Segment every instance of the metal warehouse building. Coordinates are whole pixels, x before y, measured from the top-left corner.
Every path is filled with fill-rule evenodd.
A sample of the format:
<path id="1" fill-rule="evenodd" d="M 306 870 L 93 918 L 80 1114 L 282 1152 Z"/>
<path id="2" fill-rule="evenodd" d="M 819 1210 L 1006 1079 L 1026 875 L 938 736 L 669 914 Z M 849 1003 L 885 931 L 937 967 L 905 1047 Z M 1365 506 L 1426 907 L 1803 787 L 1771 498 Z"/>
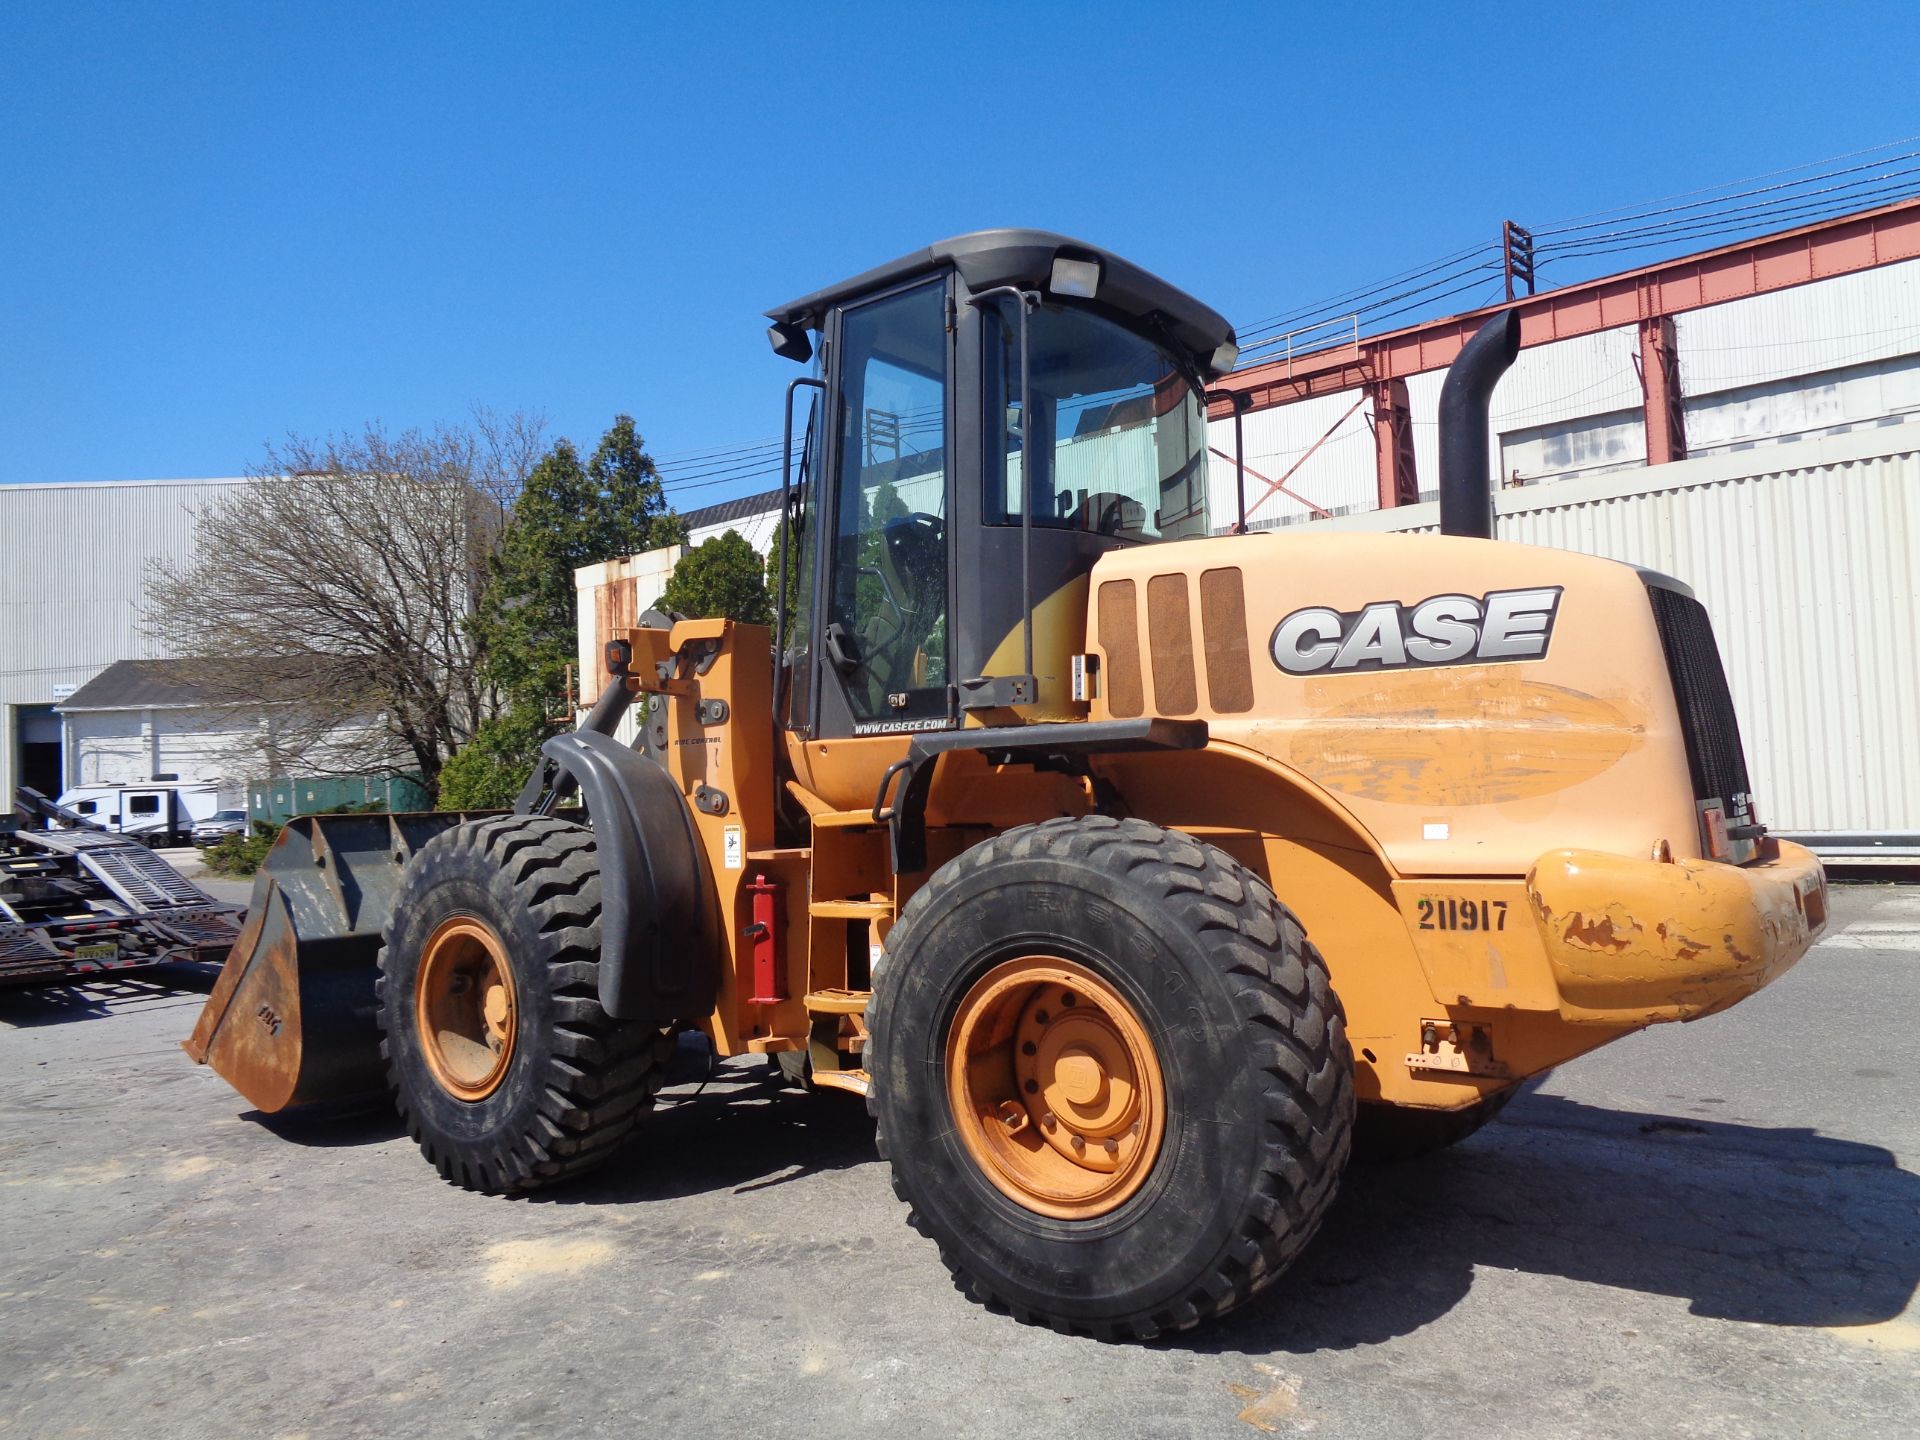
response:
<path id="1" fill-rule="evenodd" d="M 1253 365 L 1224 382 L 1238 399 L 1214 404 L 1214 516 L 1234 518 L 1233 404 L 1242 408 L 1247 525 L 1410 531 L 1436 527 L 1437 399 L 1447 364 L 1490 314 L 1518 311 L 1523 350 L 1493 396 L 1488 435 L 1500 538 L 1607 556 L 1672 574 L 1692 585 L 1713 616 L 1739 713 L 1761 819 L 1835 857 L 1920 856 L 1920 756 L 1914 753 L 1920 672 L 1913 662 L 1920 604 L 1920 201 L 1909 200 L 1518 299 L 1505 304 Z"/>
<path id="2" fill-rule="evenodd" d="M 1236 405 L 1248 528 L 1434 529 L 1438 400 L 1446 366 L 1490 314 L 1519 311 L 1523 351 L 1494 394 L 1488 447 L 1501 538 L 1612 557 L 1675 575 L 1691 584 L 1713 615 L 1739 712 L 1762 820 L 1836 858 L 1920 858 L 1920 666 L 1914 662 L 1920 621 L 1920 201 L 1904 201 L 1370 337 L 1351 327 L 1341 343 L 1266 343 L 1268 357 L 1229 376 L 1212 408 L 1210 506 L 1216 531 L 1237 521 Z M 678 553 L 661 551 L 578 571 L 582 665 L 592 665 L 599 640 L 654 601 Z M 727 522 L 766 548 L 779 492 L 733 502 Z"/>
<path id="3" fill-rule="evenodd" d="M 25 783 L 52 794 L 62 789 L 61 720 L 54 707 L 115 661 L 163 656 L 171 652 L 147 626 L 146 583 L 152 565 L 188 562 L 196 552 L 195 510 L 242 479 L 0 485 L 0 536 L 5 536 L 7 561 L 0 569 L 0 796 L 10 797 L 16 784 Z M 129 712 L 151 748 L 160 718 Z"/>
<path id="4" fill-rule="evenodd" d="M 220 742 L 233 717 L 204 715 L 181 693 L 179 680 L 166 665 L 121 665 L 178 656 L 166 642 L 164 616 L 151 614 L 147 589 L 152 568 L 194 560 L 199 542 L 196 513 L 248 479 L 227 479 L 0 485 L 0 532 L 7 540 L 8 563 L 0 569 L 0 797 L 23 783 L 53 795 L 76 784 L 137 779 L 173 772 L 192 779 L 233 779 L 218 774 L 230 754 Z M 765 495 L 712 505 L 686 515 L 691 545 L 736 528 L 764 550 L 776 519 Z M 89 684 L 115 667 L 110 696 Z M 60 708 L 70 698 L 83 707 L 64 717 Z M 661 586 L 678 548 L 665 552 Z"/>

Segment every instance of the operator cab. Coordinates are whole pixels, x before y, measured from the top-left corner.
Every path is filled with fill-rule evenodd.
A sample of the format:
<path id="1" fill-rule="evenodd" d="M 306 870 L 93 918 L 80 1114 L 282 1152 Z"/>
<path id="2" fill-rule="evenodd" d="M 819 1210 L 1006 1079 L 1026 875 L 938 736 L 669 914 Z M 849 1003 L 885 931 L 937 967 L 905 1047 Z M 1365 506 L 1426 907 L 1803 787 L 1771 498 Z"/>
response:
<path id="1" fill-rule="evenodd" d="M 1113 548 L 1210 534 L 1205 385 L 1230 370 L 1238 354 L 1232 327 L 1212 309 L 1108 251 L 1044 231 L 1001 229 L 950 239 L 769 311 L 775 353 L 816 367 L 788 389 L 789 457 L 795 389 L 812 390 L 795 482 L 786 484 L 781 562 L 792 572 L 779 599 L 779 717 L 799 737 L 830 739 L 1081 716 L 1070 692 L 1070 657 L 1083 648 L 1089 572 L 1099 555 Z"/>

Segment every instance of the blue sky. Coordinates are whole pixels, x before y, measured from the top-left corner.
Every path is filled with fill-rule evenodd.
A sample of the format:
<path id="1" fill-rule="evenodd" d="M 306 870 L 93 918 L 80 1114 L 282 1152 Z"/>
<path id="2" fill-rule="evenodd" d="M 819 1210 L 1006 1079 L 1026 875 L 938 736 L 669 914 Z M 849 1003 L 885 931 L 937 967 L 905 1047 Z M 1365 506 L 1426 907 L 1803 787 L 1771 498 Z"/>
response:
<path id="1" fill-rule="evenodd" d="M 556 432 L 590 445 L 615 412 L 629 411 L 662 459 L 777 435 L 787 365 L 767 353 L 759 310 L 945 235 L 1002 223 L 1057 228 L 1109 246 L 1188 288 L 1243 325 L 1491 237 L 1504 217 L 1535 224 L 1853 151 L 1920 131 L 1912 80 L 1920 13 L 1912 4 L 992 5 L 300 4 L 14 4 L 0 18 L 0 482 L 240 474 L 279 435 L 462 419 L 473 404 L 544 410 Z M 688 508 L 769 483 L 749 474 L 676 496 Z"/>

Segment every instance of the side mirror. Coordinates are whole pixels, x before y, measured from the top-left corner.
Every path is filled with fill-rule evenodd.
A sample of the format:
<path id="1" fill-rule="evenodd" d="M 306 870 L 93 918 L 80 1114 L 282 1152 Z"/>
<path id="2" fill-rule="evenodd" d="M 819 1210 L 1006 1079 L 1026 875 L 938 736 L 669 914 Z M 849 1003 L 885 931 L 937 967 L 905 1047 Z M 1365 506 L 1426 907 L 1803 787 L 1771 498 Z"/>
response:
<path id="1" fill-rule="evenodd" d="M 777 322 L 770 326 L 767 333 L 771 347 L 776 355 L 803 364 L 812 357 L 813 351 L 811 341 L 805 327 L 799 324 L 790 322 Z"/>

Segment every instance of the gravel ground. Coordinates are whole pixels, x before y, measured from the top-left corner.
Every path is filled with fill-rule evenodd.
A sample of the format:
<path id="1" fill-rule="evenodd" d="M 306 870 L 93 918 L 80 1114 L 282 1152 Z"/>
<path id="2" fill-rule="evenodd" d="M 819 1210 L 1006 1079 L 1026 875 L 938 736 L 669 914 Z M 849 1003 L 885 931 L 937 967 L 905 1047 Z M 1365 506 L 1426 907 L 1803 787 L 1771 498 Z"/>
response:
<path id="1" fill-rule="evenodd" d="M 1329 1436 L 1911 1436 L 1920 1432 L 1920 1106 L 1920 890 L 1860 885 L 1838 890 L 1834 934 L 1794 971 L 1752 1001 L 1697 1025 L 1656 1028 L 1562 1069 L 1479 1136 L 1427 1163 L 1352 1173 L 1323 1235 L 1272 1296 L 1220 1326 L 1149 1347 L 1107 1345 L 1023 1327 L 961 1299 L 928 1244 L 907 1230 L 857 1101 L 775 1090 L 754 1066 L 725 1066 L 703 1090 L 686 1084 L 609 1171 L 544 1200 L 507 1202 L 443 1186 L 381 1108 L 301 1121 L 261 1117 L 178 1050 L 212 977 L 195 967 L 81 988 L 0 994 L 0 1434 L 67 1437 L 685 1435 L 1230 1436 L 1310 1431 Z"/>

